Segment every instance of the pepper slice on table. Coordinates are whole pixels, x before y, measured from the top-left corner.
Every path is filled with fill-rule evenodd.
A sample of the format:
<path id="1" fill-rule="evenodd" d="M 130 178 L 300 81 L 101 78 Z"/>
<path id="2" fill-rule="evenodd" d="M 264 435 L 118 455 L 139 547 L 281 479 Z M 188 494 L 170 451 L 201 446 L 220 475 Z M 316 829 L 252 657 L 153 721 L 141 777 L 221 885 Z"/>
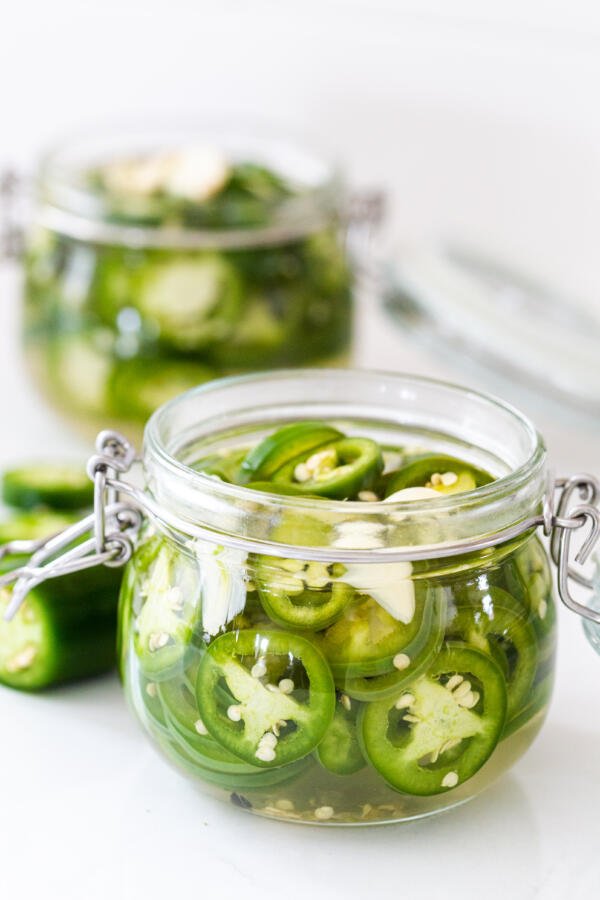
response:
<path id="1" fill-rule="evenodd" d="M 25 510 L 30 510 L 36 507 L 45 507 L 55 510 L 78 510 L 93 504 L 93 484 L 84 469 L 68 463 L 58 464 L 43 463 L 16 468 L 5 471 L 2 477 L 2 500 L 6 505 Z"/>
<path id="2" fill-rule="evenodd" d="M 116 658 L 115 636 L 120 577 L 118 570 L 101 567 L 51 580 L 31 590 L 12 622 L 4 622 L 4 615 L 11 598 L 11 588 L 0 589 L 0 682 L 14 688 L 30 691 L 40 690 L 64 682 L 84 678 L 110 670 L 114 666 Z M 21 563 L 22 559 L 14 557 L 2 560 L 0 574 Z"/>
<path id="3" fill-rule="evenodd" d="M 268 767 L 280 766 L 307 755 L 320 743 L 334 715 L 335 695 L 333 680 L 326 662 L 317 648 L 305 638 L 287 632 L 249 629 L 238 633 L 232 632 L 221 635 L 208 648 L 199 665 L 196 690 L 200 716 L 209 733 L 223 746 L 242 759 L 257 766 Z"/>
<path id="4" fill-rule="evenodd" d="M 490 756 L 499 739 L 506 717 L 506 694 L 503 675 L 496 663 L 486 655 L 458 643 L 448 643 L 426 673 L 393 697 L 366 705 L 361 715 L 361 730 L 363 750 L 371 763 L 392 787 L 402 792 L 415 795 L 431 795 L 444 792 L 465 782 L 477 772 Z"/>

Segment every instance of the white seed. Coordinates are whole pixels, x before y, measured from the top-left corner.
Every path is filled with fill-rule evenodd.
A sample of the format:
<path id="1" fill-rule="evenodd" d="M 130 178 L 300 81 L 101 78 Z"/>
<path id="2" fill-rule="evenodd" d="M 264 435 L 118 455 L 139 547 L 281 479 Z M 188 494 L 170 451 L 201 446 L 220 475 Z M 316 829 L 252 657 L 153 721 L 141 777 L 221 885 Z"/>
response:
<path id="1" fill-rule="evenodd" d="M 311 455 L 306 461 L 305 465 L 309 473 L 309 477 L 314 477 L 318 478 L 327 475 L 330 471 L 334 469 L 337 464 L 338 459 L 336 449 L 330 448 L 325 450 L 319 451 Z"/>
<path id="2" fill-rule="evenodd" d="M 459 779 L 458 772 L 452 771 L 446 774 L 442 780 L 442 787 L 451 788 L 455 787 L 458 783 Z"/>
<path id="3" fill-rule="evenodd" d="M 316 819 L 321 821 L 325 821 L 329 819 L 334 815 L 334 811 L 333 807 L 329 806 L 321 806 L 316 809 L 314 814 Z"/>
<path id="4" fill-rule="evenodd" d="M 449 691 L 453 691 L 457 686 L 463 682 L 463 676 L 456 674 L 449 679 L 445 686 Z"/>
<path id="5" fill-rule="evenodd" d="M 461 697 L 458 701 L 460 706 L 469 709 L 474 707 L 478 702 L 480 698 L 479 692 L 475 691 L 469 691 L 465 696 Z"/>
<path id="6" fill-rule="evenodd" d="M 421 721 L 418 717 L 411 714 L 405 714 L 403 718 L 405 722 L 414 723 L 418 723 Z"/>
<path id="7" fill-rule="evenodd" d="M 288 799 L 283 798 L 275 801 L 275 806 L 278 810 L 285 811 L 293 811 L 295 807 L 293 802 Z"/>
<path id="8" fill-rule="evenodd" d="M 199 735 L 207 735 L 208 731 L 204 723 L 201 719 L 197 719 L 194 724 L 194 728 Z"/>
<path id="9" fill-rule="evenodd" d="M 400 653 L 395 655 L 393 659 L 393 663 L 394 667 L 398 670 L 403 670 L 407 668 L 410 664 L 411 660 L 408 654 Z"/>
<path id="10" fill-rule="evenodd" d="M 351 700 L 349 696 L 343 693 L 340 697 L 340 701 L 342 705 L 347 711 L 351 711 Z"/>
<path id="11" fill-rule="evenodd" d="M 273 749 L 277 746 L 278 740 L 274 734 L 270 732 L 266 732 L 262 737 L 259 742 L 259 747 L 267 747 Z"/>
<path id="12" fill-rule="evenodd" d="M 410 707 L 414 703 L 415 699 L 414 695 L 409 693 L 405 693 L 396 701 L 395 706 L 396 709 L 399 710 Z"/>
<path id="13" fill-rule="evenodd" d="M 433 486 L 438 486 L 442 484 L 443 483 L 441 474 L 439 473 L 434 473 L 431 475 L 430 484 Z"/>
<path id="14" fill-rule="evenodd" d="M 373 808 L 372 804 L 368 803 L 362 805 L 361 809 L 362 817 L 366 817 L 368 815 L 372 812 Z"/>
<path id="15" fill-rule="evenodd" d="M 457 686 L 453 692 L 453 696 L 456 701 L 460 701 L 461 699 L 469 694 L 471 690 L 471 684 L 468 680 L 464 680 L 461 684 Z"/>
<path id="16" fill-rule="evenodd" d="M 307 481 L 311 479 L 311 474 L 305 463 L 299 463 L 294 470 L 294 481 L 302 483 Z"/>
<path id="17" fill-rule="evenodd" d="M 285 679 L 280 680 L 278 686 L 281 693 L 287 694 L 291 694 L 295 687 L 294 680 L 287 678 L 283 678 Z"/>
<path id="18" fill-rule="evenodd" d="M 241 719 L 241 707 L 238 705 L 230 705 L 227 710 L 227 715 L 230 720 L 234 722 L 239 722 Z"/>
<path id="19" fill-rule="evenodd" d="M 546 617 L 548 609 L 548 604 L 546 600 L 542 599 L 538 605 L 538 615 L 542 620 Z"/>
<path id="20" fill-rule="evenodd" d="M 148 645 L 149 650 L 152 652 L 156 651 L 162 648 L 167 644 L 169 640 L 169 635 L 165 632 L 160 633 L 153 633 L 149 636 Z"/>
<path id="21" fill-rule="evenodd" d="M 276 755 L 274 749 L 270 747 L 260 745 L 255 753 L 255 757 L 260 760 L 264 762 L 271 762 L 275 760 Z"/>
<path id="22" fill-rule="evenodd" d="M 29 645 L 14 656 L 6 663 L 5 668 L 10 673 L 16 673 L 29 668 L 32 664 L 37 654 L 37 650 L 35 646 Z"/>
<path id="23" fill-rule="evenodd" d="M 152 698 L 156 698 L 157 694 L 157 684 L 151 682 L 146 685 L 146 692 L 148 696 Z"/>
<path id="24" fill-rule="evenodd" d="M 441 475 L 441 481 L 444 486 L 448 487 L 454 485 L 458 480 L 458 475 L 454 472 L 446 472 Z"/>
<path id="25" fill-rule="evenodd" d="M 270 683 L 266 685 L 266 689 L 272 692 L 279 692 L 279 687 Z"/>
<path id="26" fill-rule="evenodd" d="M 379 497 L 375 492 L 367 490 L 363 490 L 358 493 L 358 500 L 364 502 L 379 502 Z"/>
<path id="27" fill-rule="evenodd" d="M 259 679 L 265 675 L 267 670 L 265 662 L 263 659 L 259 659 L 253 666 L 251 670 L 251 674 L 254 679 Z"/>

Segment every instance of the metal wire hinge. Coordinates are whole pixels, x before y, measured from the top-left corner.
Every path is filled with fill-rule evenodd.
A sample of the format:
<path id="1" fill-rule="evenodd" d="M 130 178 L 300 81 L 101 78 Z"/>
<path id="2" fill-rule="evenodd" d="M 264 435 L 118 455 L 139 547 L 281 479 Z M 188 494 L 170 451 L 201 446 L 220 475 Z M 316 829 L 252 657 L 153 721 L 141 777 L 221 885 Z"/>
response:
<path id="1" fill-rule="evenodd" d="M 12 584 L 14 589 L 4 617 L 8 622 L 14 617 L 29 592 L 44 581 L 100 565 L 115 567 L 123 566 L 133 554 L 134 541 L 142 522 L 140 509 L 119 500 L 119 480 L 121 475 L 127 473 L 137 458 L 133 446 L 118 432 L 104 431 L 97 436 L 96 452 L 88 462 L 88 472 L 94 483 L 94 511 L 88 516 L 52 537 L 30 541 L 14 541 L 0 547 L 0 558 L 13 554 L 26 554 L 30 557 L 25 564 L 0 577 L 0 589 Z"/>
<path id="2" fill-rule="evenodd" d="M 591 591 L 598 590 L 598 584 L 578 568 L 586 563 L 600 538 L 600 512 L 598 508 L 600 497 L 600 482 L 594 477 L 587 474 L 578 474 L 565 479 L 558 479 L 554 487 L 560 492 L 556 506 L 556 512 L 552 517 L 550 530 L 545 531 L 550 535 L 550 551 L 557 568 L 557 584 L 559 596 L 564 605 L 587 620 L 600 625 L 600 610 L 596 610 L 576 600 L 571 593 L 571 581 Z M 572 537 L 575 531 L 588 528 L 582 532 L 582 540 L 578 550 L 572 551 Z M 576 566 L 571 564 L 571 555 Z"/>

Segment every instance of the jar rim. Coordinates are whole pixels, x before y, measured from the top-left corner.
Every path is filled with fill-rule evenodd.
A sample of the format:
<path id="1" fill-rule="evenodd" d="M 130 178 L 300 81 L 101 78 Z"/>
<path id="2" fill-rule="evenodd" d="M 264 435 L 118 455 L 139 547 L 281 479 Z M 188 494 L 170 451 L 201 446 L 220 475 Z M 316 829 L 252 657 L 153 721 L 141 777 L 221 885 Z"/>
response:
<path id="1" fill-rule="evenodd" d="M 162 471 L 180 482 L 194 485 L 211 496 L 211 504 L 223 507 L 250 504 L 256 516 L 268 519 L 276 511 L 287 510 L 314 514 L 316 509 L 336 523 L 353 517 L 366 522 L 409 515 L 411 521 L 418 522 L 434 518 L 455 523 L 467 514 L 480 516 L 472 528 L 462 529 L 461 538 L 486 534 L 485 515 L 494 517 L 503 504 L 514 503 L 514 508 L 507 511 L 505 526 L 514 525 L 539 511 L 547 489 L 546 450 L 543 440 L 530 419 L 510 404 L 494 396 L 433 378 L 368 370 L 339 369 L 327 370 L 290 369 L 257 374 L 234 376 L 209 382 L 183 394 L 158 409 L 147 423 L 144 440 L 144 462 L 150 477 L 151 490 L 155 490 Z M 340 385 L 343 393 L 359 381 L 369 386 L 390 385 L 409 391 L 447 392 L 503 417 L 503 422 L 512 422 L 525 441 L 523 459 L 513 470 L 474 490 L 418 501 L 385 502 L 385 510 L 381 502 L 346 501 L 300 497 L 257 492 L 246 487 L 227 483 L 198 471 L 179 459 L 164 437 L 165 426 L 182 412 L 187 404 L 196 404 L 216 392 L 266 391 L 271 385 L 287 381 L 299 385 L 300 395 L 304 385 L 323 383 Z M 168 504 L 174 498 L 159 489 L 155 495 L 159 502 Z M 274 555 L 283 555 L 277 549 L 279 542 L 267 541 Z M 375 556 L 391 548 L 371 548 L 371 553 Z M 340 550 L 335 550 L 336 559 L 343 555 Z M 249 535 L 237 534 L 242 542 Z M 189 516 L 182 516 L 189 526 Z M 345 418 L 343 412 L 334 418 Z"/>
<path id="2" fill-rule="evenodd" d="M 297 138 L 283 136 L 268 124 L 242 118 L 240 127 L 233 128 L 227 120 L 214 116 L 205 116 L 195 121 L 161 122 L 137 128 L 128 123 L 127 127 L 84 132 L 70 136 L 50 147 L 41 158 L 37 170 L 36 187 L 40 203 L 38 220 L 42 226 L 77 240 L 135 248 L 194 249 L 229 249 L 268 246 L 300 238 L 322 227 L 341 211 L 344 183 L 339 166 Z M 259 159 L 277 166 L 284 176 L 300 184 L 302 189 L 275 210 L 271 221 L 263 225 L 226 228 L 201 228 L 170 225 L 143 225 L 109 221 L 102 216 L 103 206 L 82 176 L 94 163 L 114 159 L 116 153 L 133 153 L 151 149 L 184 147 L 195 145 L 213 145 L 227 154 L 247 152 L 250 160 Z"/>

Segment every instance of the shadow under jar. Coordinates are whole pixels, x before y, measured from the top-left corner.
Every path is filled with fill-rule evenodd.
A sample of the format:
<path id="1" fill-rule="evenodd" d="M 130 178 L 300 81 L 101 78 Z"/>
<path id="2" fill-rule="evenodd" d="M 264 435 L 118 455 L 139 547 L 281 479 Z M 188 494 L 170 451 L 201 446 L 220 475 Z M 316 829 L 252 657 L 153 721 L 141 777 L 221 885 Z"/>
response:
<path id="1" fill-rule="evenodd" d="M 353 281 L 353 267 L 346 244 L 348 200 L 336 170 L 290 143 L 210 127 L 69 142 L 45 158 L 37 177 L 34 220 L 26 241 L 25 336 L 28 354 L 38 384 L 61 410 L 92 430 L 111 422 L 134 434 L 156 408 L 169 399 L 218 375 L 278 367 L 345 362 L 350 346 Z"/>
<path id="2" fill-rule="evenodd" d="M 343 824 L 395 822 L 426 816 L 466 801 L 493 782 L 523 754 L 541 728 L 552 691 L 556 618 L 547 554 L 533 531 L 481 550 L 468 547 L 539 513 L 547 481 L 545 446 L 531 424 L 516 411 L 496 400 L 443 383 L 379 373 L 305 370 L 231 379 L 192 391 L 155 413 L 146 430 L 144 463 L 153 512 L 123 581 L 120 612 L 120 657 L 126 693 L 146 731 L 167 758 L 208 791 L 256 813 L 296 822 Z M 397 465 L 399 453 L 425 450 L 460 458 L 495 479 L 475 489 L 409 501 L 362 502 L 277 494 L 222 481 L 227 465 L 285 423 L 316 419 L 348 435 L 371 438 L 383 448 L 387 466 Z M 221 478 L 198 470 L 217 458 L 222 461 Z M 463 541 L 465 552 L 448 552 Z"/>

